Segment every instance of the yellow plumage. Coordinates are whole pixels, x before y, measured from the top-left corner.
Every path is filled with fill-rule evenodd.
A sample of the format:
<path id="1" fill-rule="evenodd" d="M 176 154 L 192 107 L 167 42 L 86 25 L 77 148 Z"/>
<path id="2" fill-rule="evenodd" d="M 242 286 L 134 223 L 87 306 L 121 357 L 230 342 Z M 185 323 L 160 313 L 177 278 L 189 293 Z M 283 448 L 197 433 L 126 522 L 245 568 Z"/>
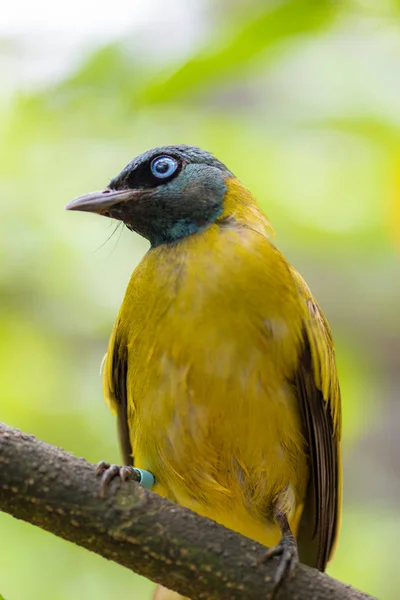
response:
<path id="1" fill-rule="evenodd" d="M 323 392 L 325 407 L 332 417 L 332 430 L 328 433 L 335 442 L 337 472 L 331 482 L 337 487 L 330 534 L 316 553 L 326 563 L 338 527 L 339 481 L 340 398 L 332 342 L 327 323 L 303 280 L 267 238 L 271 226 L 246 189 L 236 179 L 230 178 L 224 202 L 225 212 L 203 232 L 183 238 L 174 244 L 162 244 L 149 250 L 133 273 L 111 337 L 104 372 L 105 396 L 111 407 L 127 424 L 135 466 L 153 472 L 157 481 L 154 491 L 269 546 L 278 543 L 281 532 L 271 517 L 270 508 L 278 499 L 288 516 L 292 531 L 296 534 L 306 496 L 310 470 L 309 444 L 302 426 L 296 383 L 306 335 L 309 340 L 315 385 Z M 121 404 L 121 385 L 126 389 L 126 409 Z"/>
<path id="2" fill-rule="evenodd" d="M 250 194 L 221 162 L 198 148 L 180 145 L 153 149 L 130 162 L 104 191 L 84 195 L 68 205 L 70 209 L 94 212 L 123 221 L 129 228 L 148 238 L 152 246 L 132 275 L 111 337 L 104 369 L 105 399 L 116 414 L 124 462 L 152 473 L 155 477 L 154 491 L 270 547 L 278 544 L 272 552 L 281 556 L 276 585 L 295 567 L 298 559 L 323 571 L 331 555 L 339 528 L 341 501 L 341 407 L 333 344 L 328 324 L 303 279 L 270 242 L 271 225 Z M 118 470 L 111 468 L 102 478 L 106 483 Z"/>

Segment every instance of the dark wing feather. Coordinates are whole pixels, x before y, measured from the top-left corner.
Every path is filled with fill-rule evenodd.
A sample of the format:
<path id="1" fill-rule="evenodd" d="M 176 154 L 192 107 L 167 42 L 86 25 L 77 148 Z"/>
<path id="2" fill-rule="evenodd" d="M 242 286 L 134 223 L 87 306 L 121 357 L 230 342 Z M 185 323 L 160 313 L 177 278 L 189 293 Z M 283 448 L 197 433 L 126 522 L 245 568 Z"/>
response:
<path id="1" fill-rule="evenodd" d="M 118 321 L 114 327 L 105 361 L 105 365 L 103 377 L 104 394 L 107 402 L 111 409 L 117 416 L 118 435 L 123 459 L 123 464 L 133 466 L 134 462 L 132 454 L 132 449 L 130 438 L 128 412 L 127 381 L 128 359 L 128 353 L 127 348 L 118 334 Z"/>
<path id="2" fill-rule="evenodd" d="M 308 445 L 310 465 L 310 475 L 304 507 L 297 536 L 298 540 L 300 558 L 303 562 L 324 571 L 333 551 L 340 524 L 341 500 L 342 491 L 340 446 L 341 428 L 341 407 L 340 392 L 335 361 L 333 342 L 327 321 L 301 277 L 296 273 L 299 290 L 307 306 L 303 332 L 303 345 L 295 380 L 296 391 L 304 426 L 304 432 Z"/>

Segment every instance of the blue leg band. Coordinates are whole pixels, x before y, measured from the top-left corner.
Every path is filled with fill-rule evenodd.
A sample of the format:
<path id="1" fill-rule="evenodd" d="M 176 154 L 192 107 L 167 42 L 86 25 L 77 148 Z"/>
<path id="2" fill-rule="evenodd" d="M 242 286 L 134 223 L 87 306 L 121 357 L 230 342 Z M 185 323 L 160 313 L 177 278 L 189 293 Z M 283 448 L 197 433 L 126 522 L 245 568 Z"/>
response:
<path id="1" fill-rule="evenodd" d="M 135 467 L 135 471 L 139 474 L 140 478 L 139 483 L 144 487 L 149 490 L 151 490 L 155 482 L 155 479 L 151 472 L 144 470 L 136 468 Z"/>

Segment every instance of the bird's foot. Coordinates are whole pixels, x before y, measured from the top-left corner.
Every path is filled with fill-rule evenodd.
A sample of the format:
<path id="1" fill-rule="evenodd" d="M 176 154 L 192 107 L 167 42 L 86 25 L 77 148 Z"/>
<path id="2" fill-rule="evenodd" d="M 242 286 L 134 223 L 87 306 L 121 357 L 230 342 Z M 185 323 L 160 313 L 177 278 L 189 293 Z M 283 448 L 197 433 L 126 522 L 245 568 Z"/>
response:
<path id="1" fill-rule="evenodd" d="M 282 537 L 278 544 L 268 549 L 264 555 L 256 563 L 261 564 L 274 557 L 279 557 L 279 562 L 274 577 L 274 581 L 273 598 L 283 582 L 293 577 L 296 568 L 299 563 L 297 544 L 294 536 L 290 534 Z"/>
<path id="2" fill-rule="evenodd" d="M 104 496 L 109 485 L 113 479 L 118 478 L 122 481 L 126 481 L 130 480 L 138 482 L 148 489 L 151 489 L 154 483 L 154 476 L 149 472 L 129 466 L 121 466 L 114 464 L 110 464 L 104 461 L 100 461 L 96 467 L 96 475 L 101 477 L 101 488 L 100 492 L 101 496 Z"/>

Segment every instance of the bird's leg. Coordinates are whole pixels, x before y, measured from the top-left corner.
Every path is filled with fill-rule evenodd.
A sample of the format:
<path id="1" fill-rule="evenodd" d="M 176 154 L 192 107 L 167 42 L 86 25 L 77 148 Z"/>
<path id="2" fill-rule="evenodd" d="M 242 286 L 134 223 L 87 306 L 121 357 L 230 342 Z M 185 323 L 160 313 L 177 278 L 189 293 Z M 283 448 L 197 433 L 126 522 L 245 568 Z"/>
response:
<path id="1" fill-rule="evenodd" d="M 276 570 L 274 578 L 274 589 L 273 594 L 274 596 L 282 583 L 287 579 L 293 576 L 295 569 L 299 562 L 297 543 L 295 538 L 290 528 L 286 513 L 279 508 L 278 502 L 274 507 L 274 518 L 279 527 L 282 536 L 278 544 L 268 549 L 264 556 L 258 562 L 259 564 L 275 556 L 279 557 L 279 563 Z"/>
<path id="2" fill-rule="evenodd" d="M 96 467 L 96 475 L 101 477 L 101 489 L 100 493 L 103 497 L 111 481 L 116 478 L 120 478 L 122 482 L 130 480 L 138 482 L 146 488 L 151 489 L 154 484 L 154 477 L 150 472 L 129 466 L 121 466 L 114 464 L 110 464 L 104 461 L 100 461 Z"/>

